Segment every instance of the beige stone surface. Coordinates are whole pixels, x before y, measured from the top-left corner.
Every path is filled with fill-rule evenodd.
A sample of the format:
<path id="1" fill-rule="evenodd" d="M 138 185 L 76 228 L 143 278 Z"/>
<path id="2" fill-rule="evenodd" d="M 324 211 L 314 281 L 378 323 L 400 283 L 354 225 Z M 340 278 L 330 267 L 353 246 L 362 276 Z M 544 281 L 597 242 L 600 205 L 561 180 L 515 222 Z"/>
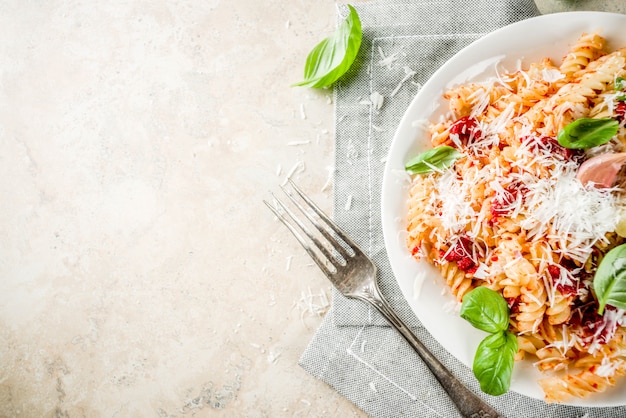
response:
<path id="1" fill-rule="evenodd" d="M 325 209 L 331 209 L 333 144 L 332 93 L 289 86 L 300 77 L 307 52 L 334 29 L 336 1 L 238 0 L 130 0 L 126 1 L 52 0 L 44 2 L 6 0 L 0 1 L 0 417 L 295 417 L 299 416 L 336 417 L 365 416 L 357 408 L 296 365 L 328 306 L 329 285 L 285 229 L 275 221 L 262 202 L 290 175 Z M 556 1 L 541 2 L 552 9 Z"/>
<path id="2" fill-rule="evenodd" d="M 330 287 L 262 203 L 295 166 L 294 178 L 325 208 L 330 208 L 332 185 L 324 188 L 332 164 L 333 128 L 331 93 L 289 87 L 300 78 L 307 51 L 335 28 L 335 1 L 200 1 L 142 0 L 105 2 L 52 0 L 47 2 L 0 1 L 0 417 L 201 417 L 358 416 L 362 414 L 347 401 L 296 365 L 321 318 L 305 309 L 307 298 L 325 309 Z"/>

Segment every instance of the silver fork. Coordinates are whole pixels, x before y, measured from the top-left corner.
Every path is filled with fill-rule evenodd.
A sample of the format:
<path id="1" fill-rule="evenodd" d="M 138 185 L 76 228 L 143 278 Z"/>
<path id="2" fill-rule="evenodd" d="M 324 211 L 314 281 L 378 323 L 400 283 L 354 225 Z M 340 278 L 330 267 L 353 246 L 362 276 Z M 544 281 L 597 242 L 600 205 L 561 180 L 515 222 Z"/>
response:
<path id="1" fill-rule="evenodd" d="M 313 233 L 308 226 L 274 195 L 274 204 L 263 201 L 291 232 L 331 282 L 343 295 L 370 303 L 396 328 L 426 364 L 464 417 L 479 418 L 501 417 L 501 415 L 465 386 L 424 346 L 393 310 L 380 292 L 376 278 L 377 272 L 376 266 L 362 250 L 306 195 L 290 180 L 289 182 L 299 199 L 281 185 L 281 189 L 293 204 L 303 214 L 319 233 Z M 310 209 L 308 211 L 301 202 Z"/>

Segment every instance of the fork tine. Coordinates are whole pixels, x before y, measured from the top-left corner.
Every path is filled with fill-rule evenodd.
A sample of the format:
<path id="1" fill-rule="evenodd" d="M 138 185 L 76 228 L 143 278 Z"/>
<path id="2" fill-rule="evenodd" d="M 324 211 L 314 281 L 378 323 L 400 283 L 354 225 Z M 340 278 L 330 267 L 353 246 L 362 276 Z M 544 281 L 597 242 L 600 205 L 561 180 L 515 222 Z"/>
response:
<path id="1" fill-rule="evenodd" d="M 308 237 L 319 251 L 333 264 L 337 263 L 341 264 L 343 260 L 339 259 L 328 250 L 327 246 L 322 243 L 318 238 L 314 236 L 304 224 L 293 212 L 274 196 L 274 199 L 289 216 Z M 315 224 L 315 220 L 310 218 L 310 216 L 298 202 L 283 189 L 283 190 L 288 197 L 309 220 Z M 335 249 L 332 239 L 325 235 L 326 239 L 329 240 L 329 244 Z M 318 230 L 321 228 L 317 225 L 315 225 Z"/>
<path id="2" fill-rule="evenodd" d="M 326 276 L 330 277 L 334 272 L 330 270 L 324 261 L 312 248 L 304 237 L 297 228 L 293 226 L 285 216 L 274 206 L 265 200 L 262 200 L 265 204 L 274 214 L 289 230 Z M 295 221 L 307 237 L 313 241 L 318 249 L 320 249 L 323 253 L 327 253 L 327 251 L 324 247 L 320 245 L 318 240 L 313 236 L 309 232 L 306 228 L 291 212 L 281 201 L 275 198 L 275 202 Z"/>
<path id="3" fill-rule="evenodd" d="M 307 204 L 325 223 L 334 233 L 340 237 L 354 253 L 361 251 L 357 244 L 352 241 L 342 230 L 300 189 L 296 185 L 290 178 L 288 181 L 296 192 Z M 330 236 L 326 230 L 307 213 L 303 211 L 311 221 L 326 238 L 327 239 L 333 242 L 337 241 L 334 237 Z M 353 256 L 353 254 L 349 254 L 338 242 L 337 248 L 338 246 L 342 255 L 347 260 L 348 258 Z"/>
<path id="4" fill-rule="evenodd" d="M 281 188 L 294 205 L 298 207 L 298 208 L 305 216 L 315 227 L 331 245 L 333 250 L 337 251 L 341 256 L 344 260 L 338 260 L 342 263 L 348 260 L 353 254 L 348 253 L 342 245 L 337 241 L 336 237 L 332 236 L 328 231 L 328 230 L 323 227 L 318 220 L 313 217 L 294 197 L 291 193 L 281 186 Z M 336 260 L 336 255 L 332 257 Z"/>

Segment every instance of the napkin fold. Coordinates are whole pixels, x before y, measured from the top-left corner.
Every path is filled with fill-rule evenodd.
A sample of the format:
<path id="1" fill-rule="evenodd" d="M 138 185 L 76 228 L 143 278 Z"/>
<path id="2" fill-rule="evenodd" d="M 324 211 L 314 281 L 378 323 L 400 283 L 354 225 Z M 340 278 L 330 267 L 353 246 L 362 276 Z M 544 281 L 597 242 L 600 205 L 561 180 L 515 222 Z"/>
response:
<path id="1" fill-rule="evenodd" d="M 335 87 L 335 150 L 334 219 L 378 265 L 380 289 L 399 315 L 441 362 L 476 393 L 483 397 L 506 417 L 527 417 L 557 418 L 626 416 L 626 408 L 589 409 L 549 404 L 512 392 L 499 397 L 490 397 L 481 392 L 471 370 L 452 357 L 421 325 L 402 295 L 391 270 L 384 246 L 380 215 L 380 195 L 385 159 L 396 128 L 409 104 L 422 85 L 446 61 L 461 49 L 485 34 L 514 22 L 540 15 L 533 0 L 446 0 L 432 1 L 388 0 L 354 4 L 363 25 L 363 41 L 356 61 L 349 72 Z M 374 309 L 362 302 L 344 297 L 334 290 L 331 308 L 300 360 L 301 367 L 330 385 L 372 417 L 458 417 L 459 413 L 420 358 Z M 347 8 L 339 6 L 338 22 L 347 16 Z"/>

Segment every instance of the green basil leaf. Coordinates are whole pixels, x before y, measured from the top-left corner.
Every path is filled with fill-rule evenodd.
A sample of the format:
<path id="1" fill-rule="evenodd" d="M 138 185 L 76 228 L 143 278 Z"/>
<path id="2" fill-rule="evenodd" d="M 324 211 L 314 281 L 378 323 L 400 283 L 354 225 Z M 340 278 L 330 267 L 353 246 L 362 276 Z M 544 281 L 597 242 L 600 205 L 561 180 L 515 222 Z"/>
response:
<path id="1" fill-rule="evenodd" d="M 488 336 L 479 344 L 473 363 L 473 373 L 478 380 L 482 391 L 488 394 L 495 396 L 501 395 L 505 393 L 509 390 L 514 363 L 514 357 L 518 349 L 518 343 L 515 335 L 508 331 L 502 331 Z"/>
<path id="2" fill-rule="evenodd" d="M 612 118 L 581 118 L 569 124 L 559 131 L 557 137 L 558 143 L 565 148 L 576 149 L 585 149 L 604 144 L 617 134 L 619 126 L 619 122 Z"/>
<path id="3" fill-rule="evenodd" d="M 509 308 L 507 302 L 501 294 L 484 286 L 479 286 L 466 294 L 463 298 L 460 314 L 460 316 L 470 322 L 474 327 L 487 332 L 493 333 L 507 330 L 509 326 Z"/>
<path id="4" fill-rule="evenodd" d="M 304 86 L 316 88 L 324 88 L 330 86 L 343 75 L 346 73 L 354 61 L 360 47 L 362 39 L 362 29 L 359 17 L 353 6 L 348 5 L 350 12 L 348 16 L 345 20 L 330 37 L 325 39 L 312 49 L 307 58 L 304 71 L 304 80 L 291 86 Z"/>
<path id="5" fill-rule="evenodd" d="M 624 89 L 626 86 L 626 79 L 622 77 L 617 77 L 614 82 L 614 90 L 619 91 L 624 90 Z"/>
<path id="6" fill-rule="evenodd" d="M 610 305 L 622 309 L 626 309 L 626 243 L 614 248 L 607 253 L 602 260 L 596 271 L 593 282 L 593 287 L 599 303 L 599 308 L 598 313 L 602 314 L 606 305 Z"/>
<path id="7" fill-rule="evenodd" d="M 419 154 L 405 164 L 405 169 L 411 174 L 426 174 L 438 170 L 442 170 L 451 166 L 457 160 L 465 155 L 456 150 L 455 148 L 448 146 L 439 146 Z"/>

